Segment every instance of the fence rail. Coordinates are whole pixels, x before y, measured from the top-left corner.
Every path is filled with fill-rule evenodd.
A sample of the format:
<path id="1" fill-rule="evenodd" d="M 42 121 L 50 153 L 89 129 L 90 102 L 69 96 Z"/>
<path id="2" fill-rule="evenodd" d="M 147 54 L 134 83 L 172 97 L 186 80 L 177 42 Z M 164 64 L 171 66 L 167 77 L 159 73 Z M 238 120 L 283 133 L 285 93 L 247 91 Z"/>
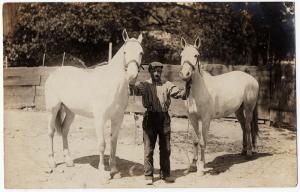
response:
<path id="1" fill-rule="evenodd" d="M 294 73 L 290 74 L 290 71 L 281 69 L 286 67 L 277 68 L 282 70 L 280 75 L 284 76 L 284 81 L 281 81 L 276 78 L 281 71 L 273 72 L 268 69 L 263 69 L 253 66 L 227 66 L 219 64 L 210 64 L 204 65 L 204 69 L 211 73 L 213 76 L 235 70 L 245 71 L 249 73 L 259 81 L 260 87 L 258 106 L 259 118 L 266 121 L 270 121 L 274 123 L 284 123 L 295 127 L 296 118 L 295 115 L 296 112 L 295 105 L 295 79 Z M 14 108 L 21 108 L 32 107 L 38 110 L 45 110 L 44 88 L 44 84 L 49 74 L 59 67 L 34 67 L 30 68 L 24 67 L 12 68 L 4 69 L 4 105 L 5 109 Z M 163 75 L 167 79 L 173 82 L 179 87 L 183 87 L 184 83 L 178 78 L 178 73 L 180 66 L 176 65 L 165 65 Z M 131 95 L 126 112 L 138 112 L 142 113 L 145 110 L 142 105 L 141 97 L 137 97 L 133 98 Z M 179 116 L 186 116 L 186 112 L 183 100 L 172 100 L 170 111 L 171 114 Z M 147 67 L 139 73 L 138 81 L 142 81 L 150 78 Z M 286 89 L 287 85 L 291 89 L 287 96 L 283 90 Z M 89 71 L 93 69 L 85 69 Z M 290 103 L 287 106 L 286 103 Z"/>

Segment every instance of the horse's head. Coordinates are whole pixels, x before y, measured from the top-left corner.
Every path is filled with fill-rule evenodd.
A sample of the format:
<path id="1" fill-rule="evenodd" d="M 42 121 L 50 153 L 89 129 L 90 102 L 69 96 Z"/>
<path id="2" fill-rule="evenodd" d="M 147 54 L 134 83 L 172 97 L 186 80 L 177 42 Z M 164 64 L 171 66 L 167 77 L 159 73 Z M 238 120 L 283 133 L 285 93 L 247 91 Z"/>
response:
<path id="1" fill-rule="evenodd" d="M 196 66 L 200 64 L 199 56 L 200 56 L 198 49 L 200 46 L 201 42 L 199 36 L 195 41 L 194 45 L 187 44 L 184 38 L 181 38 L 181 45 L 183 49 L 183 50 L 181 53 L 181 69 L 179 73 L 179 77 L 180 76 L 182 80 L 187 81 L 191 79 L 192 74 L 198 66 Z"/>
<path id="2" fill-rule="evenodd" d="M 125 29 L 124 28 L 122 35 L 125 42 L 124 46 L 123 47 L 124 61 L 124 65 L 127 76 L 127 79 L 130 81 L 134 81 L 136 78 L 138 74 L 140 66 L 141 66 L 141 62 L 143 54 L 143 49 L 141 45 L 142 40 L 143 38 L 141 33 L 138 38 L 138 39 L 133 38 L 129 38 L 127 33 Z"/>

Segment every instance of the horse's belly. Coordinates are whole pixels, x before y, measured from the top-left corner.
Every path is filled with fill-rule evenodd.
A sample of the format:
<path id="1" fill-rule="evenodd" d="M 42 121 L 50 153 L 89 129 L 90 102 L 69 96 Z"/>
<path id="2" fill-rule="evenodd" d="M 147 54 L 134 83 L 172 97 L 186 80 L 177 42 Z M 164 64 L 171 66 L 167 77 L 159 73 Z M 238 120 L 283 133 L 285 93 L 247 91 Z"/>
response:
<path id="1" fill-rule="evenodd" d="M 91 105 L 92 104 L 90 104 L 86 102 L 78 101 L 80 102 L 73 102 L 69 100 L 62 100 L 62 103 L 70 110 L 76 114 L 79 115 L 87 117 L 93 117 L 93 109 Z"/>
<path id="2" fill-rule="evenodd" d="M 221 102 L 224 104 L 220 105 L 215 105 L 215 110 L 214 117 L 215 119 L 219 118 L 226 117 L 236 112 L 241 105 L 242 104 L 242 100 L 238 99 L 234 100 L 224 102 Z"/>
<path id="3" fill-rule="evenodd" d="M 82 116 L 90 118 L 93 118 L 94 116 L 92 112 L 91 111 L 83 110 L 84 109 L 71 108 L 70 110 L 76 114 Z"/>

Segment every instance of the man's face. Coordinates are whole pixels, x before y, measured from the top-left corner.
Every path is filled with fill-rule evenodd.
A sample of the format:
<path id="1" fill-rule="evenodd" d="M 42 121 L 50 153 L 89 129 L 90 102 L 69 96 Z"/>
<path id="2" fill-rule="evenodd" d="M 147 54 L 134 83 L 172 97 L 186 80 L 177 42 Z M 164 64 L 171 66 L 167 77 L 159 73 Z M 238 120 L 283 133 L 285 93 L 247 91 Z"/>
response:
<path id="1" fill-rule="evenodd" d="M 163 67 L 154 67 L 150 70 L 150 74 L 153 81 L 157 82 L 161 80 L 162 68 Z"/>

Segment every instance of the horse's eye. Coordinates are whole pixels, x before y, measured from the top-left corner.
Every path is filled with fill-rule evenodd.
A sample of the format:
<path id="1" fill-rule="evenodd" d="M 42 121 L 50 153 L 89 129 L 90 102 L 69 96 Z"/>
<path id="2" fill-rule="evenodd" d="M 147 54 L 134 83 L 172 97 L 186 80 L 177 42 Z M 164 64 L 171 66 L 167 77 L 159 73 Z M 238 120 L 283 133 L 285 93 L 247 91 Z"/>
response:
<path id="1" fill-rule="evenodd" d="M 200 55 L 196 55 L 194 57 L 196 58 Z"/>
<path id="2" fill-rule="evenodd" d="M 124 51 L 124 54 L 126 54 L 126 51 Z"/>

